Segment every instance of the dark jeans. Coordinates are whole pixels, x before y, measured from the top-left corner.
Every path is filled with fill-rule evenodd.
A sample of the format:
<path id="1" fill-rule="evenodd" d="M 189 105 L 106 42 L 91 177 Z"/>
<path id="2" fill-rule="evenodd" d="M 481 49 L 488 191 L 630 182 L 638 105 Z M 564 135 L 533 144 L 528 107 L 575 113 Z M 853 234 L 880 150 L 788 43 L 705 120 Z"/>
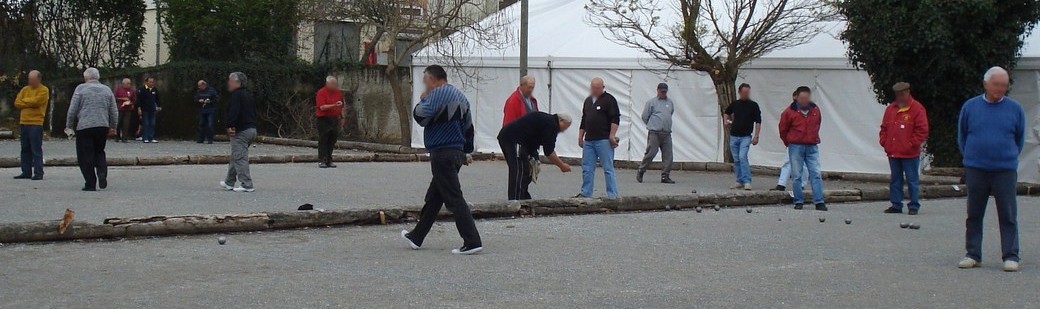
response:
<path id="1" fill-rule="evenodd" d="M 202 141 L 213 142 L 214 134 L 215 110 L 201 110 L 200 112 L 198 137 L 197 137 L 196 141 L 201 143 Z"/>
<path id="2" fill-rule="evenodd" d="M 1001 240 L 1002 260 L 1019 261 L 1019 246 L 1017 220 L 1017 198 L 1016 194 L 1017 176 L 1017 171 L 1010 171 L 992 172 L 966 167 L 965 174 L 968 195 L 967 206 L 966 233 L 966 256 L 981 262 L 984 218 L 990 195 L 994 197 L 998 218 Z"/>
<path id="3" fill-rule="evenodd" d="M 319 161 L 328 164 L 332 163 L 332 155 L 339 133 L 339 117 L 317 117 L 318 139 L 318 153 Z"/>
<path id="4" fill-rule="evenodd" d="M 142 129 L 141 136 L 143 141 L 155 140 L 156 115 L 156 111 L 143 111 L 141 117 L 141 125 Z"/>
<path id="5" fill-rule="evenodd" d="M 122 141 L 133 140 L 135 132 L 131 130 L 133 119 L 135 115 L 135 110 L 121 110 L 118 112 L 119 118 L 118 131 L 118 139 Z"/>
<path id="6" fill-rule="evenodd" d="M 107 166 L 105 149 L 109 128 L 105 127 L 95 127 L 76 131 L 76 148 L 78 164 L 85 181 L 85 188 L 96 188 L 97 181 L 107 179 Z"/>
<path id="7" fill-rule="evenodd" d="M 482 243 L 469 207 L 463 196 L 458 174 L 465 160 L 465 154 L 460 150 L 451 149 L 447 150 L 433 150 L 430 154 L 431 169 L 433 177 L 425 198 L 425 204 L 422 209 L 419 221 L 409 235 L 416 244 L 421 246 L 437 218 L 439 212 L 443 206 L 453 213 L 458 231 L 464 242 L 464 246 L 470 248 L 481 247 Z"/>
<path id="8" fill-rule="evenodd" d="M 506 143 L 500 142 L 500 146 L 503 152 L 504 157 L 508 167 L 508 185 L 507 192 L 508 200 L 530 200 L 531 196 L 528 189 L 531 182 L 532 182 L 529 165 L 529 156 L 523 146 L 515 143 Z"/>
<path id="9" fill-rule="evenodd" d="M 20 134 L 21 150 L 20 154 L 21 168 L 21 175 L 42 177 L 44 173 L 43 170 L 42 144 L 43 140 L 43 127 L 36 125 L 20 125 Z"/>
<path id="10" fill-rule="evenodd" d="M 920 208 L 919 195 L 919 175 L 920 157 L 914 158 L 889 158 L 891 174 L 890 179 L 890 201 L 893 208 L 902 210 L 903 206 L 904 190 L 903 191 L 904 179 L 904 175 L 907 188 L 909 192 L 910 202 L 907 206 L 911 210 L 917 210 Z"/>

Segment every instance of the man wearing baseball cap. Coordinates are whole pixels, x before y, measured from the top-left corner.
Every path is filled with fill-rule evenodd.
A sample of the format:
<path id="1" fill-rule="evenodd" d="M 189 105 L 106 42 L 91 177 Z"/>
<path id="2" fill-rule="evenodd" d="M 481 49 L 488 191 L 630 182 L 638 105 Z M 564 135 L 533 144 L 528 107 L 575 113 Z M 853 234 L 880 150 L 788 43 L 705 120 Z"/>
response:
<path id="1" fill-rule="evenodd" d="M 888 213 L 902 213 L 903 203 L 903 183 L 905 178 L 910 199 L 908 206 L 910 215 L 917 215 L 920 207 L 919 196 L 919 174 L 921 147 L 929 135 L 929 127 L 927 115 L 924 106 L 915 100 L 910 93 L 910 84 L 902 81 L 894 85 L 895 100 L 886 108 L 880 128 L 879 140 L 887 155 L 891 168 L 890 191 L 891 206 L 883 212 Z"/>
<path id="2" fill-rule="evenodd" d="M 657 87 L 657 95 L 646 103 L 641 118 L 648 128 L 647 147 L 643 160 L 639 167 L 637 174 L 637 181 L 643 183 L 643 177 L 650 164 L 657 155 L 659 150 L 662 154 L 663 164 L 661 178 L 662 183 L 672 184 L 675 183 L 670 177 L 673 160 L 671 133 L 672 121 L 672 116 L 674 113 L 674 103 L 667 97 L 668 87 L 667 83 L 660 83 Z"/>

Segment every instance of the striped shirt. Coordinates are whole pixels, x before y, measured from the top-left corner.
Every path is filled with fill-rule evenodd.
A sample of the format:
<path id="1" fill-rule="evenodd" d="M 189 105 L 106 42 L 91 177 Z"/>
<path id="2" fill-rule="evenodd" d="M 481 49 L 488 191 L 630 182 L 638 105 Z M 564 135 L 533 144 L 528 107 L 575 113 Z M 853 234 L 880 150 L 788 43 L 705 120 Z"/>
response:
<path id="1" fill-rule="evenodd" d="M 441 149 L 457 149 L 468 153 L 473 151 L 473 126 L 469 103 L 464 94 L 453 85 L 446 84 L 430 91 L 427 96 L 418 103 L 413 111 L 413 116 L 417 123 L 424 128 L 424 143 L 427 150 L 431 151 Z"/>

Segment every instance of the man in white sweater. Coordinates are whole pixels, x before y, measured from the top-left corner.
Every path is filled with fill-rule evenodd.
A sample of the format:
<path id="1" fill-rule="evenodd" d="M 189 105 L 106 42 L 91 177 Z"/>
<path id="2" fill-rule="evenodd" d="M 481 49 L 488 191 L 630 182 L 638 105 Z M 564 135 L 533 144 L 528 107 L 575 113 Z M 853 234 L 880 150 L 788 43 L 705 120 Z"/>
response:
<path id="1" fill-rule="evenodd" d="M 109 87 L 99 83 L 100 73 L 96 68 L 89 68 L 84 71 L 84 83 L 77 86 L 73 94 L 67 116 L 66 128 L 75 130 L 78 164 L 85 180 L 83 191 L 94 191 L 107 188 L 107 165 L 105 153 L 105 149 L 107 138 L 115 135 L 118 122 L 118 113 L 115 97 L 112 91 Z"/>

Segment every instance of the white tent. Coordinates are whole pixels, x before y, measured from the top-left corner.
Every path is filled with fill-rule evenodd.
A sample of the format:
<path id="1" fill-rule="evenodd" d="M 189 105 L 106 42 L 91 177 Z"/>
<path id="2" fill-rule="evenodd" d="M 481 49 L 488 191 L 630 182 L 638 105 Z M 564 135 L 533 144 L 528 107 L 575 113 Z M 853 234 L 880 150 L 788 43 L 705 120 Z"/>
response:
<path id="1" fill-rule="evenodd" d="M 622 123 L 618 133 L 622 141 L 616 156 L 617 160 L 640 160 L 645 149 L 646 129 L 639 116 L 647 100 L 654 96 L 656 83 L 667 82 L 670 86 L 669 96 L 677 103 L 674 125 L 675 160 L 681 162 L 722 162 L 727 154 L 723 154 L 721 122 L 714 88 L 707 74 L 686 70 L 669 70 L 639 50 L 620 45 L 606 38 L 600 29 L 586 23 L 585 0 L 530 0 L 529 73 L 537 79 L 535 94 L 542 111 L 569 114 L 578 119 L 591 77 L 603 77 L 608 91 L 616 96 L 621 105 Z M 824 112 L 821 151 L 823 170 L 834 171 L 888 173 L 888 163 L 877 141 L 877 130 L 884 107 L 876 102 L 867 74 L 848 65 L 845 45 L 836 38 L 842 25 L 834 23 L 824 27 L 826 31 L 804 45 L 771 53 L 743 67 L 737 83 L 747 82 L 752 85 L 752 97 L 763 108 L 763 128 L 760 144 L 752 149 L 750 159 L 755 165 L 778 166 L 782 164 L 785 150 L 778 137 L 777 124 L 780 111 L 790 103 L 790 95 L 795 87 L 805 85 L 814 89 L 814 99 Z M 495 135 L 500 130 L 504 100 L 515 90 L 519 74 L 519 45 L 511 44 L 503 48 L 476 46 L 455 55 L 462 67 L 449 67 L 449 81 L 463 89 L 473 106 L 477 131 L 476 148 L 483 152 L 500 152 Z M 1032 36 L 1023 53 L 1023 58 L 1014 74 L 1015 83 L 1014 96 L 1025 105 L 1030 116 L 1040 114 L 1040 37 Z M 416 52 L 413 62 L 413 105 L 422 91 L 422 67 L 435 63 L 444 64 L 431 49 Z M 577 129 L 572 129 L 560 135 L 556 149 L 561 156 L 580 157 L 581 152 L 577 145 Z M 1021 170 L 1023 179 L 1036 180 L 1037 138 L 1031 137 L 1024 158 Z M 493 18 L 508 18 L 511 29 L 505 32 L 518 33 L 519 5 L 512 5 Z M 412 145 L 422 147 L 422 127 L 413 126 Z"/>

